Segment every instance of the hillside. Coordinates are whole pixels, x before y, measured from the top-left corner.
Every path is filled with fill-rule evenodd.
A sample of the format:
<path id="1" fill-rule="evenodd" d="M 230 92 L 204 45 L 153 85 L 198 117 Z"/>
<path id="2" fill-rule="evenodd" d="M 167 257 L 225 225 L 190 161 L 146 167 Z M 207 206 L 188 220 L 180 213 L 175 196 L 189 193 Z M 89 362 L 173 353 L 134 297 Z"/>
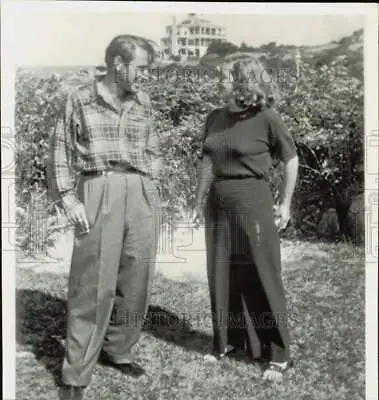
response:
<path id="1" fill-rule="evenodd" d="M 364 35 L 363 30 L 358 30 L 347 36 L 335 41 L 321 45 L 312 46 L 277 45 L 274 43 L 260 46 L 259 48 L 247 47 L 248 51 L 235 51 L 225 56 L 221 57 L 216 54 L 209 54 L 203 57 L 200 61 L 200 65 L 213 67 L 225 62 L 229 62 L 233 60 L 252 57 L 257 58 L 264 64 L 266 68 L 287 68 L 291 69 L 296 68 L 296 58 L 299 54 L 302 62 L 306 62 L 312 67 L 319 68 L 323 65 L 329 65 L 334 61 L 342 58 L 351 75 L 359 79 L 363 79 L 363 47 Z"/>
<path id="2" fill-rule="evenodd" d="M 315 54 L 326 51 L 334 51 L 342 49 L 349 51 L 363 51 L 363 46 L 364 34 L 363 30 L 359 30 L 354 32 L 349 36 L 341 38 L 339 41 L 334 41 L 330 43 L 322 45 L 316 46 L 303 47 L 303 51 L 310 53 Z"/>

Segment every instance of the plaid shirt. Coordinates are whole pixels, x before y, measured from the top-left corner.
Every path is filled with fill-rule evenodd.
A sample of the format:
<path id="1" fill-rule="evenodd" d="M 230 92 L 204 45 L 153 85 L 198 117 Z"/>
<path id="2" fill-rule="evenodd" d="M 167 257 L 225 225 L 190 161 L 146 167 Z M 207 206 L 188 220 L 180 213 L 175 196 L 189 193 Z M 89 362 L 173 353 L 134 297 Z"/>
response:
<path id="1" fill-rule="evenodd" d="M 158 177 L 154 166 L 159 159 L 158 137 L 152 126 L 152 108 L 149 97 L 146 93 L 139 91 L 130 102 L 127 102 L 121 106 L 116 105 L 110 93 L 106 90 L 98 78 L 94 82 L 80 88 L 68 97 L 64 113 L 57 124 L 52 144 L 52 167 L 54 186 L 63 207 L 66 211 L 79 203 L 75 190 L 75 181 L 78 174 L 84 171 L 101 171 L 112 168 L 112 164 L 133 168 L 153 178 Z"/>

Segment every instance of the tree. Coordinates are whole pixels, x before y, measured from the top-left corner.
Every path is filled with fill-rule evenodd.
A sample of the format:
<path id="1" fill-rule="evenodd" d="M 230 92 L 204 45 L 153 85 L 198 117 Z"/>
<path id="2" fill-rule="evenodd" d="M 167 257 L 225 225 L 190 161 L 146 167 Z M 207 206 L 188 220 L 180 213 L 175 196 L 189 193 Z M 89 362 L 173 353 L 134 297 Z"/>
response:
<path id="1" fill-rule="evenodd" d="M 207 55 L 211 54 L 215 54 L 221 57 L 223 57 L 227 55 L 238 51 L 240 49 L 236 45 L 230 42 L 220 40 L 216 40 L 211 43 L 207 49 L 206 54 Z"/>
<path id="2" fill-rule="evenodd" d="M 307 213 L 307 207 L 314 207 L 321 211 L 331 207 L 336 209 L 342 236 L 350 236 L 348 224 L 348 213 L 353 197 L 363 190 L 363 177 L 362 173 L 364 140 L 363 95 L 363 81 L 357 78 L 352 77 L 345 63 L 345 58 L 337 58 L 328 65 L 316 68 L 306 63 L 302 66 L 302 79 L 297 83 L 293 93 L 288 93 L 289 97 L 280 106 L 283 117 L 297 142 L 302 165 L 300 173 L 300 181 L 296 195 L 297 199 L 297 208 L 300 212 L 296 219 L 300 222 Z"/>
<path id="3" fill-rule="evenodd" d="M 265 44 L 260 46 L 260 49 L 264 51 L 271 52 L 275 51 L 275 50 L 277 47 L 276 42 L 271 42 L 267 44 Z"/>
<path id="4" fill-rule="evenodd" d="M 248 51 L 249 47 L 245 42 L 242 42 L 240 46 L 240 51 Z"/>
<path id="5" fill-rule="evenodd" d="M 242 42 L 240 46 L 239 51 L 244 52 L 252 52 L 256 49 L 253 48 L 255 47 L 249 46 L 244 42 Z"/>

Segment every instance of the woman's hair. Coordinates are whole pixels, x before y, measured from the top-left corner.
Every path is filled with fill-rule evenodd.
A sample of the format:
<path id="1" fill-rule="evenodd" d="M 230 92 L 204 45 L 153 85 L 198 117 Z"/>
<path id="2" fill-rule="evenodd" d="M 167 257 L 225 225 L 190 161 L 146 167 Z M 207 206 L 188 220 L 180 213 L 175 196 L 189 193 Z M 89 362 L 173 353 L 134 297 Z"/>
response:
<path id="1" fill-rule="evenodd" d="M 250 107 L 272 107 L 280 98 L 280 92 L 277 84 L 265 69 L 260 61 L 252 55 L 248 57 L 242 58 L 236 60 L 226 58 L 221 68 L 221 77 L 229 82 L 231 89 L 230 98 L 242 109 Z"/>
<path id="2" fill-rule="evenodd" d="M 105 65 L 110 66 L 113 62 L 116 56 L 120 56 L 124 61 L 124 62 L 128 63 L 134 59 L 136 50 L 138 47 L 146 51 L 148 55 L 149 64 L 153 63 L 156 57 L 156 51 L 153 42 L 149 40 L 142 37 L 131 35 L 118 35 L 110 42 L 106 49 L 105 54 Z"/>

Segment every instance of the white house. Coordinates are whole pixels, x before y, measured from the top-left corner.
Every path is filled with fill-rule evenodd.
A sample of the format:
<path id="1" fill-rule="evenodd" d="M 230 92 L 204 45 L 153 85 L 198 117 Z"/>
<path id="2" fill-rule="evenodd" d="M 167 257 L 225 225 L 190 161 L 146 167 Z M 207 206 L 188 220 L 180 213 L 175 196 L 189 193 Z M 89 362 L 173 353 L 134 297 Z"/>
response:
<path id="1" fill-rule="evenodd" d="M 165 30 L 166 36 L 161 39 L 161 44 L 162 58 L 167 59 L 170 55 L 177 56 L 179 55 L 181 59 L 186 59 L 189 57 L 201 57 L 205 54 L 208 47 L 215 40 L 226 41 L 226 30 L 224 26 L 214 24 L 210 21 L 192 13 L 184 20 L 177 24 L 175 16 L 171 25 L 166 26 Z"/>

